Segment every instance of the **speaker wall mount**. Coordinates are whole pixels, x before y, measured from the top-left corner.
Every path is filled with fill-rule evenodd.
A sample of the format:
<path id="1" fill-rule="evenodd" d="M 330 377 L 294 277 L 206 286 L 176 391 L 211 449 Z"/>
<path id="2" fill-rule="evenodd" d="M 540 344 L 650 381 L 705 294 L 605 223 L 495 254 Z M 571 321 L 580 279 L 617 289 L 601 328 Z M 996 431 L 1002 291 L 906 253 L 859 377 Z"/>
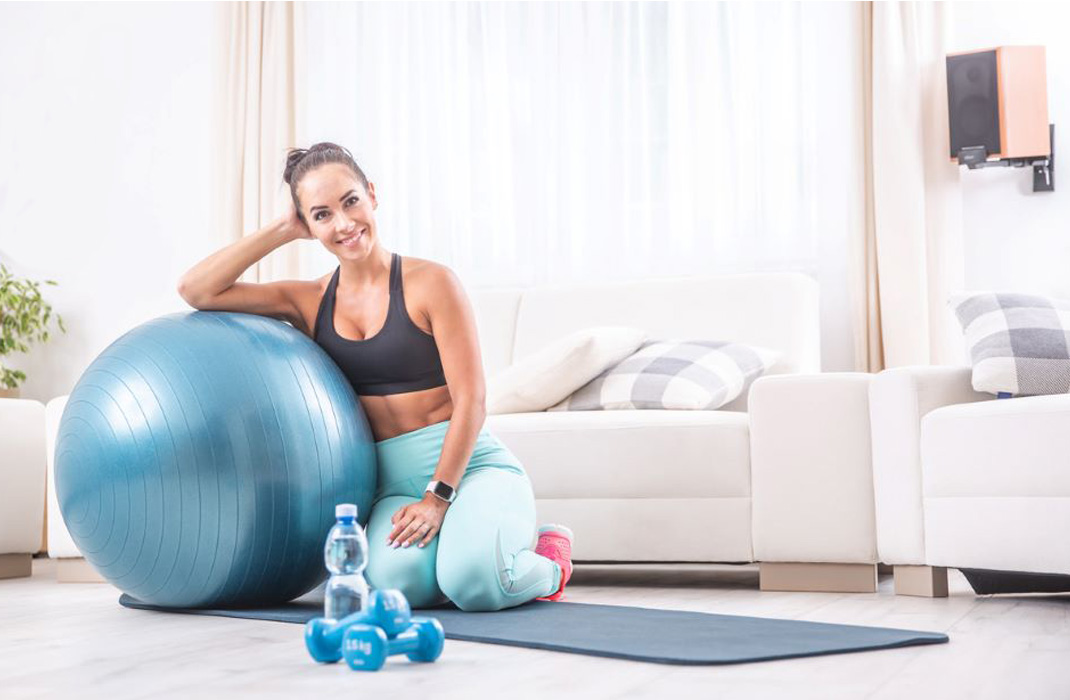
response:
<path id="1" fill-rule="evenodd" d="M 1031 167 L 1033 171 L 1033 192 L 1054 191 L 1054 125 L 1048 123 L 1045 50 L 1043 46 L 1005 46 L 989 49 L 949 54 L 946 58 L 951 160 L 972 170 L 996 167 Z"/>

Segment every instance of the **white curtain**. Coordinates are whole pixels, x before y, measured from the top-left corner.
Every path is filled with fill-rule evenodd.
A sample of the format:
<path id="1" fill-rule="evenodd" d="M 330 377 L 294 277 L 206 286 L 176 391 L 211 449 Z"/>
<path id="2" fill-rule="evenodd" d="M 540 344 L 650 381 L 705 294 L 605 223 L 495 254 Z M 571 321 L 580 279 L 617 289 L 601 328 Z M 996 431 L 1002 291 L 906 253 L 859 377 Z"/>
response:
<path id="1" fill-rule="evenodd" d="M 869 186 L 865 252 L 856 259 L 859 288 L 866 303 L 856 306 L 859 365 L 872 371 L 895 366 L 962 363 L 964 357 L 959 330 L 946 304 L 950 292 L 964 287 L 964 263 L 961 216 L 962 208 L 958 168 L 949 162 L 945 53 L 952 9 L 948 3 L 874 3 L 866 7 L 869 110 L 868 121 Z"/>
<path id="2" fill-rule="evenodd" d="M 300 2 L 227 2 L 217 6 L 224 40 L 218 60 L 222 79 L 216 88 L 221 91 L 217 103 L 222 112 L 218 125 L 217 138 L 220 144 L 214 170 L 218 185 L 213 190 L 217 198 L 214 207 L 224 242 L 231 242 L 258 230 L 284 211 L 285 202 L 291 197 L 281 178 L 288 148 L 298 145 L 304 101 L 296 96 L 303 85 L 304 64 L 302 10 Z M 307 250 L 291 244 L 268 255 L 244 274 L 242 280 L 250 282 L 265 282 L 302 276 Z"/>
<path id="3" fill-rule="evenodd" d="M 379 224 L 386 248 L 447 263 L 471 285 L 507 286 L 765 269 L 816 269 L 818 253 L 816 182 L 822 165 L 815 136 L 821 96 L 814 88 L 820 42 L 846 40 L 824 34 L 809 5 L 789 3 L 363 3 L 308 3 L 305 7 L 308 80 L 304 93 L 308 143 L 329 139 L 348 147 L 377 187 Z M 322 275 L 336 262 L 312 242 L 302 242 L 308 253 L 301 275 Z"/>

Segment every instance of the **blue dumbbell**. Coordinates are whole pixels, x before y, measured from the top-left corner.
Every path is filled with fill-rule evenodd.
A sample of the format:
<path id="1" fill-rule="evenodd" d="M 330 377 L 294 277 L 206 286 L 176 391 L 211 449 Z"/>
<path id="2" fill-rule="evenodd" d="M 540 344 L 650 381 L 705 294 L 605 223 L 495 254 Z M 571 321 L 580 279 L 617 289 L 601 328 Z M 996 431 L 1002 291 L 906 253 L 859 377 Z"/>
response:
<path id="1" fill-rule="evenodd" d="M 347 629 L 354 624 L 371 625 L 382 629 L 387 637 L 393 637 L 406 630 L 411 625 L 411 611 L 406 598 L 400 590 L 373 590 L 369 595 L 364 609 L 333 623 L 323 618 L 315 618 L 306 623 L 305 632 L 306 647 L 314 660 L 323 663 L 335 663 L 342 658 L 341 648 L 344 635 Z"/>
<path id="2" fill-rule="evenodd" d="M 433 662 L 440 656 L 444 645 L 444 630 L 436 618 L 413 617 L 411 627 L 391 639 L 380 628 L 369 625 L 359 624 L 352 625 L 346 630 L 342 646 L 342 652 L 347 664 L 354 670 L 377 671 L 383 666 L 388 656 L 405 653 L 412 662 Z"/>

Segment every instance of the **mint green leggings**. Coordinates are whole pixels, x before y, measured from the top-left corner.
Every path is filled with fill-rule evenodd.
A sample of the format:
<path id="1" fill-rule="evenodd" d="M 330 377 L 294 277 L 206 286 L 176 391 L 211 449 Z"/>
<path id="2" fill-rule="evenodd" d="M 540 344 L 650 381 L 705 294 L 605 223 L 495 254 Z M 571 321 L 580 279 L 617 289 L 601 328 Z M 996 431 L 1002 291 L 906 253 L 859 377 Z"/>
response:
<path id="1" fill-rule="evenodd" d="M 378 486 L 368 522 L 369 561 L 365 574 L 371 587 L 401 589 L 414 609 L 451 601 L 464 611 L 491 611 L 512 607 L 554 592 L 560 583 L 561 569 L 556 563 L 535 553 L 535 507 L 531 483 L 518 459 L 484 427 L 479 434 L 474 450 L 458 488 L 456 498 L 447 511 L 439 534 L 426 546 L 392 547 L 385 542 L 393 528 L 391 517 L 401 507 L 421 499 L 438 463 L 449 422 L 444 421 L 376 443 L 378 462 Z"/>

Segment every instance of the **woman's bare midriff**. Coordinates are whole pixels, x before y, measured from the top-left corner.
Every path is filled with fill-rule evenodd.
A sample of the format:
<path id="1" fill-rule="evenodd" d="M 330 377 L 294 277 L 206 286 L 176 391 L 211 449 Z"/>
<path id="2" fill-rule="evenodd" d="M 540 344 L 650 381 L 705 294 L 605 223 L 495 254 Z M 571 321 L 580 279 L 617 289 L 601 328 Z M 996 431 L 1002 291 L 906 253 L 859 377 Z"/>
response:
<path id="1" fill-rule="evenodd" d="M 453 405 L 447 386 L 442 386 L 426 390 L 383 396 L 359 396 L 375 440 L 380 441 L 450 419 L 452 415 Z"/>
<path id="2" fill-rule="evenodd" d="M 368 421 L 375 441 L 381 441 L 437 423 L 448 420 L 452 417 L 453 407 L 451 396 L 447 385 L 424 390 L 381 396 L 358 395 Z M 297 328 L 312 338 L 320 301 L 330 279 L 328 275 L 309 285 L 309 293 L 303 296 L 300 310 L 304 328 Z M 411 318 L 416 326 L 428 334 L 432 332 L 426 319 L 414 314 L 407 308 Z M 406 306 L 410 307 L 417 294 L 411 293 L 406 295 Z M 402 284 L 410 286 L 406 274 Z"/>

